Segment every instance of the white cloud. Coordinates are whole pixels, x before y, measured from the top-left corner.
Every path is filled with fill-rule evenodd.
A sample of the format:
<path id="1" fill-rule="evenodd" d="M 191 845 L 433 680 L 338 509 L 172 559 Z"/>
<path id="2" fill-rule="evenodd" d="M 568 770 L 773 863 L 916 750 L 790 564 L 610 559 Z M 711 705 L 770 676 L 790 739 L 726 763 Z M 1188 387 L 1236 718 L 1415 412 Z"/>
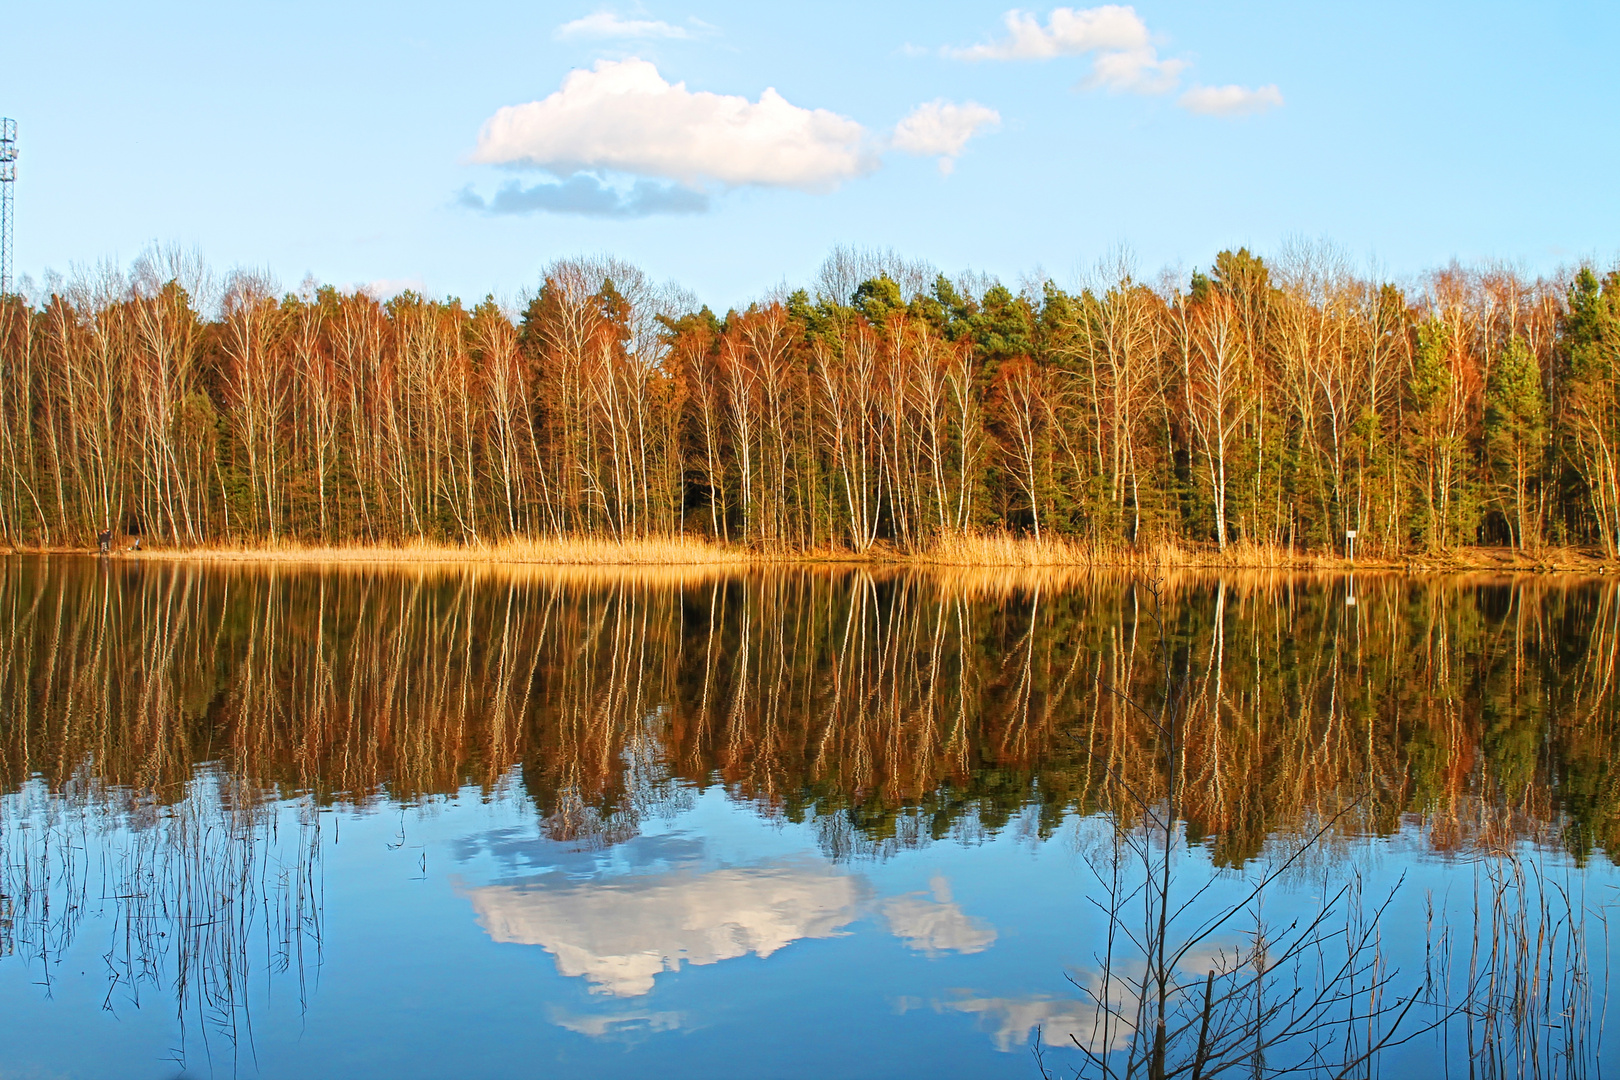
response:
<path id="1" fill-rule="evenodd" d="M 1275 84 L 1250 88 L 1236 85 L 1216 86 L 1194 86 L 1177 99 L 1180 106 L 1196 114 L 1218 116 L 1233 116 L 1258 113 L 1284 105 L 1283 95 Z"/>
<path id="2" fill-rule="evenodd" d="M 918 106 L 898 123 L 892 134 L 891 143 L 896 149 L 921 156 L 938 156 L 941 171 L 948 174 L 953 167 L 955 158 L 971 138 L 982 130 L 992 130 L 1000 125 L 1001 117 L 996 110 L 971 101 L 961 104 L 937 99 Z"/>
<path id="3" fill-rule="evenodd" d="M 1178 59 L 1160 59 L 1153 48 L 1136 49 L 1101 53 L 1095 60 L 1091 72 L 1085 81 L 1086 87 L 1146 94 L 1162 94 L 1174 90 L 1182 72 L 1187 66 L 1186 62 Z"/>
<path id="4" fill-rule="evenodd" d="M 363 292 L 377 300 L 386 300 L 407 291 L 425 293 L 426 289 L 423 279 L 419 276 L 404 278 L 381 278 L 357 286 L 356 291 Z"/>
<path id="5" fill-rule="evenodd" d="M 946 55 L 965 60 L 1039 60 L 1094 54 L 1092 70 L 1084 83 L 1087 87 L 1150 94 L 1166 93 L 1175 88 L 1186 61 L 1159 58 L 1145 23 L 1131 6 L 1107 5 L 1087 9 L 1055 8 L 1048 16 L 1044 27 L 1035 14 L 1015 9 L 1005 14 L 1006 37 L 976 46 L 946 50 Z"/>
<path id="6" fill-rule="evenodd" d="M 472 159 L 478 163 L 534 166 L 562 176 L 598 169 L 675 181 L 697 189 L 705 184 L 775 186 L 822 192 L 875 169 L 879 162 L 864 128 L 854 120 L 824 109 L 807 109 L 790 104 L 773 89 L 766 89 L 755 103 L 741 96 L 688 91 L 684 83 L 667 83 L 652 63 L 634 58 L 621 61 L 599 60 L 591 70 L 577 70 L 568 74 L 561 88 L 541 101 L 502 108 L 484 124 Z"/>
<path id="7" fill-rule="evenodd" d="M 1062 7 L 1051 10 L 1044 25 L 1036 14 L 1016 9 L 1004 14 L 1005 36 L 976 46 L 944 49 L 945 55 L 961 60 L 1025 61 L 1091 55 L 1093 68 L 1081 84 L 1087 88 L 1146 94 L 1166 94 L 1175 90 L 1189 65 L 1184 59 L 1160 57 L 1145 23 L 1130 5 L 1106 5 L 1081 9 Z M 1258 111 L 1281 104 L 1281 94 L 1274 85 L 1252 90 L 1235 87 L 1195 87 L 1182 96 L 1180 104 L 1194 112 L 1213 116 Z"/>
<path id="8" fill-rule="evenodd" d="M 480 924 L 494 941 L 538 945 L 554 956 L 558 971 L 565 976 L 585 976 L 594 992 L 623 997 L 641 996 L 653 990 L 655 975 L 683 964 L 705 965 L 749 954 L 766 957 L 798 939 L 833 937 L 858 916 L 868 894 L 862 880 L 813 863 L 783 863 L 747 867 L 623 876 L 584 882 L 560 877 L 526 886 L 490 886 L 468 890 Z"/>
<path id="9" fill-rule="evenodd" d="M 1175 88 L 1186 61 L 1160 58 L 1145 24 L 1131 6 L 1106 5 L 1087 9 L 1061 7 L 1051 10 L 1043 27 L 1037 15 L 1016 9 L 1005 14 L 1006 36 L 981 45 L 945 50 L 947 55 L 962 60 L 993 60 L 1004 61 L 1045 60 L 1070 56 L 1094 55 L 1092 70 L 1084 83 L 1087 87 L 1147 94 L 1166 93 Z"/>
<path id="10" fill-rule="evenodd" d="M 1037 60 L 1099 52 L 1152 50 L 1147 28 L 1131 6 L 1105 5 L 1091 9 L 1056 8 L 1050 14 L 1044 28 L 1034 14 L 1015 9 L 1006 13 L 1003 20 L 1007 30 L 1006 38 L 975 46 L 947 50 L 947 55 L 964 60 Z"/>
<path id="11" fill-rule="evenodd" d="M 560 25 L 552 35 L 558 39 L 685 39 L 691 36 L 686 29 L 658 20 L 626 19 L 610 12 L 600 11 Z"/>

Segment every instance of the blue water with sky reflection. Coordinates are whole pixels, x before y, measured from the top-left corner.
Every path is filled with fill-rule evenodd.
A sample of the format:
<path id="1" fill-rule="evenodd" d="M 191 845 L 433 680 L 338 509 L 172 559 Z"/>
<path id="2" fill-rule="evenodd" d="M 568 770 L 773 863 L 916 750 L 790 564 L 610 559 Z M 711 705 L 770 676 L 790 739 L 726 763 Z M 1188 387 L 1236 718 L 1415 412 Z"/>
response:
<path id="1" fill-rule="evenodd" d="M 594 852 L 540 836 L 532 806 L 508 788 L 488 799 L 475 790 L 401 811 L 387 804 L 322 811 L 319 880 L 323 894 L 319 944 L 307 943 L 302 972 L 255 970 L 243 985 L 233 1046 L 221 1017 L 196 1010 L 181 1045 L 173 992 L 114 980 L 107 957 L 114 902 L 92 894 L 71 946 L 48 963 L 13 955 L 0 964 L 0 1005 L 8 1032 L 0 1075 L 88 1077 L 206 1075 L 421 1077 L 547 1074 L 717 1076 L 1038 1076 L 1028 1048 L 1038 1024 L 1058 1046 L 1048 1064 L 1074 1064 L 1053 1034 L 1088 1023 L 1068 976 L 1094 969 L 1098 916 L 1087 899 L 1097 884 L 1083 854 L 1103 823 L 1074 819 L 1044 841 L 1017 827 L 839 863 L 826 858 L 811 827 L 770 819 L 714 790 L 679 800 L 631 840 Z M 1400 837 L 1360 842 L 1351 856 L 1374 890 L 1406 872 L 1404 917 L 1388 927 L 1392 940 L 1421 935 L 1422 890 L 1445 890 L 1458 868 Z M 1309 906 L 1322 895 L 1315 875 L 1303 874 L 1275 897 L 1274 912 Z M 94 820 L 80 836 L 93 862 L 130 839 Z M 1588 890 L 1613 888 L 1613 872 L 1586 873 Z M 296 807 L 278 810 L 284 832 L 295 831 Z M 8 818 L 22 799 L 43 797 L 37 789 L 7 797 Z M 1209 871 L 1195 851 L 1186 870 L 1193 880 Z"/>
<path id="2" fill-rule="evenodd" d="M 524 1074 L 545 1063 L 599 1075 L 633 1075 L 652 1067 L 676 1075 L 1027 1075 L 1031 1026 L 1061 1016 L 1071 992 L 1064 971 L 1083 962 L 1083 882 L 1070 829 L 1043 843 L 1011 831 L 841 864 L 824 857 L 808 827 L 769 820 L 712 789 L 651 822 L 638 837 L 599 851 L 538 836 L 533 808 L 509 792 L 487 800 L 474 791 L 400 812 L 385 805 L 323 813 L 321 847 L 323 906 L 319 956 L 306 955 L 302 1001 L 296 971 L 254 976 L 244 988 L 237 1046 L 199 1024 L 188 1034 L 185 1075 L 239 1069 L 269 1075 L 427 1076 Z M 169 1076 L 176 1036 L 174 1003 L 160 991 L 109 985 L 106 927 L 97 927 L 96 896 L 70 949 L 50 962 L 50 991 L 38 985 L 42 964 L 12 956 L 0 970 L 6 1026 L 30 1037 L 9 1042 L 4 1075 Z"/>

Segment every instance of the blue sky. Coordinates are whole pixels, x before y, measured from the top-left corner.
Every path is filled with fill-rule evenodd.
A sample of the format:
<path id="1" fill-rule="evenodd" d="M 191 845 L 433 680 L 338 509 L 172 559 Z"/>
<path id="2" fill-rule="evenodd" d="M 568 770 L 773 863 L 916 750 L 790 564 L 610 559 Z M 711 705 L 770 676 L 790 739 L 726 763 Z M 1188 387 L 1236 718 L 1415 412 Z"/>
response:
<path id="1" fill-rule="evenodd" d="M 744 302 L 783 281 L 806 282 L 834 243 L 885 246 L 952 271 L 973 268 L 1013 281 L 1038 269 L 1066 283 L 1122 243 L 1145 272 L 1206 264 L 1222 246 L 1275 250 L 1289 237 L 1328 238 L 1364 265 L 1401 279 L 1456 258 L 1509 260 L 1537 274 L 1586 257 L 1607 265 L 1620 250 L 1620 64 L 1620 4 L 1140 2 L 1125 10 L 1025 8 L 1020 39 L 1002 2 L 765 4 L 649 0 L 642 4 L 16 4 L 7 16 L 8 60 L 0 72 L 0 112 L 20 122 L 16 267 L 35 276 L 108 257 L 126 263 L 155 241 L 197 246 L 215 266 L 265 266 L 288 288 L 309 274 L 335 284 L 408 283 L 434 294 L 516 296 L 554 257 L 606 251 L 687 286 L 716 308 Z M 488 207 L 591 202 L 622 216 Z M 496 198 L 513 182 L 530 196 Z"/>

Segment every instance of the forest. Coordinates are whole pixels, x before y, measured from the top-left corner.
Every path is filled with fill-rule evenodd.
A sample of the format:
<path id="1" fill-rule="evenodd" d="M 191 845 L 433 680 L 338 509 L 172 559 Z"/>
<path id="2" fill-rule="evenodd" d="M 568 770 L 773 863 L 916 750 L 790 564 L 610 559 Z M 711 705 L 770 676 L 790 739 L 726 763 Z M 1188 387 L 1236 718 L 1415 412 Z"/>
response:
<path id="1" fill-rule="evenodd" d="M 631 540 L 681 536 L 767 552 L 925 552 L 946 537 L 987 533 L 1077 540 L 1105 553 L 1168 544 L 1231 552 L 1266 549 L 1335 554 L 1354 530 L 1357 552 L 1387 556 L 1474 546 L 1591 548 L 1613 559 L 1620 544 L 1620 272 L 1582 268 L 1535 281 L 1503 266 L 1450 266 L 1401 285 L 1360 275 L 1330 246 L 1294 244 L 1272 258 L 1224 250 L 1208 270 L 1142 281 L 1124 254 L 1107 260 L 1071 291 L 1035 277 L 1015 289 L 976 274 L 952 278 L 886 253 L 837 248 L 814 281 L 718 316 L 686 292 L 607 256 L 553 262 L 535 292 L 510 305 L 400 294 L 386 300 L 309 282 L 288 293 L 253 271 L 214 278 L 196 255 L 154 251 L 123 272 L 106 266 L 0 302 L 0 539 L 15 548 L 88 546 L 102 530 L 168 547 L 267 543 L 481 545 L 526 538 Z"/>

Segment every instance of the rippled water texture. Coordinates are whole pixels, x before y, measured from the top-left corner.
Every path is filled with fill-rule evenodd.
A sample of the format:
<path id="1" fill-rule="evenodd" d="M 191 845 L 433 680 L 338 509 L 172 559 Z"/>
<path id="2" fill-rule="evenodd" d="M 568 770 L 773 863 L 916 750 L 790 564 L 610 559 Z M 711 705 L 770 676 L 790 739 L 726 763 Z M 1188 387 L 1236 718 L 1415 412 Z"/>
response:
<path id="1" fill-rule="evenodd" d="M 1008 1076 L 1146 1066 L 1139 992 L 1159 970 L 1177 990 L 1169 1012 L 1209 1028 L 1229 1033 L 1228 1061 L 1260 1047 L 1230 1076 L 1381 1050 L 1382 1075 L 1598 1075 L 1611 955 L 1607 915 L 1616 897 L 1615 665 L 1620 656 L 1620 594 L 1607 579 L 1180 577 L 1159 582 L 1011 572 L 927 573 L 831 568 L 733 574 L 708 570 L 276 569 L 9 558 L 0 576 L 0 1077 Z M 1327 986 L 1326 1005 L 1290 1029 L 1287 1013 Z"/>

